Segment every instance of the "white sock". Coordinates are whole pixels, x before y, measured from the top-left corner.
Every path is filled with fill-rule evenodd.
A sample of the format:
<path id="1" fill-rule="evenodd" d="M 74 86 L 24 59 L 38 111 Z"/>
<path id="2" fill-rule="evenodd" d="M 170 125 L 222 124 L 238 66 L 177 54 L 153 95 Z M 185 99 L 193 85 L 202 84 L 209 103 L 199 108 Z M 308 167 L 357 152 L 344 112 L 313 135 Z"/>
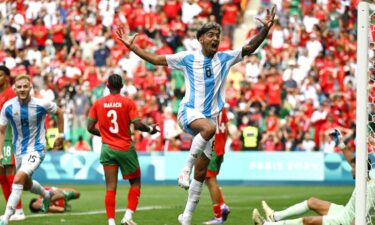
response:
<path id="1" fill-rule="evenodd" d="M 190 171 L 195 163 L 198 156 L 205 148 L 207 144 L 207 141 L 202 137 L 200 133 L 193 138 L 188 158 L 185 164 L 185 168 Z"/>
<path id="2" fill-rule="evenodd" d="M 132 217 L 134 213 L 135 212 L 129 209 L 126 209 L 125 214 L 124 216 L 126 220 L 132 220 Z"/>
<path id="3" fill-rule="evenodd" d="M 108 225 L 116 225 L 115 220 L 113 218 L 109 218 L 111 219 L 108 219 Z"/>
<path id="4" fill-rule="evenodd" d="M 4 214 L 3 221 L 8 222 L 10 217 L 11 216 L 13 215 L 16 209 L 16 207 L 21 198 L 23 189 L 23 185 L 17 184 L 12 184 L 12 191 L 10 196 L 9 197 L 5 212 Z"/>
<path id="5" fill-rule="evenodd" d="M 288 217 L 302 214 L 308 211 L 309 211 L 308 205 L 306 199 L 305 201 L 298 203 L 284 210 L 280 211 L 275 211 L 274 213 L 274 217 L 276 221 L 278 221 Z"/>
<path id="6" fill-rule="evenodd" d="M 276 222 L 267 222 L 267 221 L 262 225 L 303 225 L 303 220 L 302 218 L 298 218 L 298 219 L 289 220 L 285 220 Z"/>
<path id="7" fill-rule="evenodd" d="M 29 191 L 32 193 L 43 196 L 43 198 L 48 198 L 50 197 L 50 193 L 46 190 L 45 190 L 43 186 L 39 185 L 41 184 L 36 181 L 37 180 L 32 180 L 32 185 Z"/>
<path id="8" fill-rule="evenodd" d="M 16 209 L 15 214 L 24 214 L 24 212 L 22 208 L 18 209 Z"/>
<path id="9" fill-rule="evenodd" d="M 193 179 L 190 185 L 189 190 L 188 198 L 183 215 L 185 219 L 191 217 L 199 201 L 200 197 L 203 187 L 203 183 Z"/>
<path id="10" fill-rule="evenodd" d="M 207 142 L 207 143 L 203 152 L 204 152 L 204 153 L 207 157 L 207 158 L 211 159 L 212 156 L 213 144 L 215 137 L 215 136 L 208 141 Z"/>

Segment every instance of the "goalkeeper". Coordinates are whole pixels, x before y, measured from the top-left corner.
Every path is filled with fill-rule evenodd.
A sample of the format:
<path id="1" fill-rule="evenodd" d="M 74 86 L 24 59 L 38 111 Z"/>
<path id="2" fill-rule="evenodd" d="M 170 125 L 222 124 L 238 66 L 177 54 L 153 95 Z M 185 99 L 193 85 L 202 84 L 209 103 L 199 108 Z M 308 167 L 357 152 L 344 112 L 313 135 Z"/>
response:
<path id="1" fill-rule="evenodd" d="M 48 205 L 43 204 L 43 200 L 42 196 L 39 196 L 39 198 L 35 198 L 30 200 L 29 207 L 31 212 L 34 213 L 42 212 L 49 213 L 62 213 L 71 210 L 71 206 L 67 203 L 71 200 L 78 199 L 80 196 L 80 192 L 73 188 L 62 188 L 50 187 L 46 187 L 45 186 L 46 190 L 50 190 L 54 192 L 54 194 L 52 197 L 50 204 Z"/>
<path id="2" fill-rule="evenodd" d="M 354 223 L 355 209 L 355 191 L 353 191 L 350 199 L 345 206 L 339 205 L 312 197 L 307 200 L 296 204 L 282 211 L 275 211 L 269 207 L 265 201 L 262 201 L 262 207 L 265 213 L 266 219 L 262 217 L 257 209 L 253 209 L 253 220 L 255 225 L 350 225 Z M 341 134 L 336 128 L 330 133 L 330 137 L 334 139 L 336 144 L 343 152 L 346 159 L 351 164 L 353 178 L 355 178 L 355 158 L 353 154 L 345 145 L 341 140 Z M 370 209 L 371 203 L 375 198 L 375 181 L 368 178 L 367 197 L 367 213 Z M 320 215 L 318 216 L 308 216 L 295 219 L 284 220 L 287 218 L 305 213 L 310 210 L 314 211 Z M 370 162 L 369 165 L 369 170 L 370 168 Z"/>

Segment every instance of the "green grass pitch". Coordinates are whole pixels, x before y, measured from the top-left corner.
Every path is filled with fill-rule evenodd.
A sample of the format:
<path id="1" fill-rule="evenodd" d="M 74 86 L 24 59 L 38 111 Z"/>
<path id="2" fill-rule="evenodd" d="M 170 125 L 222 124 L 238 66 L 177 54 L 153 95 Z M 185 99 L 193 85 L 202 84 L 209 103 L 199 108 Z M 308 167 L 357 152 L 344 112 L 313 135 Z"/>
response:
<path id="1" fill-rule="evenodd" d="M 260 208 L 260 201 L 264 199 L 268 202 L 270 206 L 276 209 L 280 209 L 303 200 L 312 196 L 327 200 L 344 205 L 350 197 L 353 187 L 351 186 L 222 186 L 222 190 L 225 197 L 226 203 L 231 207 L 231 213 L 225 225 L 240 225 L 253 224 L 250 218 L 251 210 L 255 207 Z M 23 202 L 23 207 L 28 217 L 25 221 L 14 222 L 10 222 L 10 225 L 43 225 L 47 224 L 54 225 L 107 225 L 105 213 L 104 200 L 105 189 L 104 185 L 66 185 L 66 187 L 73 187 L 77 189 L 81 192 L 81 199 L 71 201 L 72 208 L 72 212 L 61 214 L 31 214 L 28 208 L 28 202 L 34 195 L 25 191 L 22 198 Z M 137 211 L 133 218 L 138 225 L 178 225 L 177 216 L 183 211 L 187 196 L 187 191 L 171 185 L 160 185 L 156 186 L 150 185 L 143 185 L 140 200 Z M 200 224 L 213 216 L 208 189 L 205 187 L 199 204 L 193 218 L 193 224 Z M 126 206 L 127 193 L 129 185 L 121 184 L 118 189 L 116 202 L 117 206 L 116 223 L 119 224 Z M 5 206 L 4 200 L 1 196 L 0 205 L 1 214 L 3 214 Z"/>

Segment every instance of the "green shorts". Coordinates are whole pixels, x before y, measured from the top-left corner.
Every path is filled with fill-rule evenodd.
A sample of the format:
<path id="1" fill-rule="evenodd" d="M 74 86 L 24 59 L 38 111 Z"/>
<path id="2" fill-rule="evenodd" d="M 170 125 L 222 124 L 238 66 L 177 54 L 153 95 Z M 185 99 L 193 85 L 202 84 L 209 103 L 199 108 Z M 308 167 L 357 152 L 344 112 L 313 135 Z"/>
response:
<path id="1" fill-rule="evenodd" d="M 107 144 L 103 144 L 102 146 L 100 158 L 100 162 L 104 167 L 109 166 L 119 166 L 123 177 L 124 179 L 128 179 L 139 178 L 140 176 L 140 170 L 138 158 L 137 154 L 133 145 L 130 146 L 129 150 L 125 151 L 115 150 L 111 149 Z"/>
<path id="2" fill-rule="evenodd" d="M 4 144 L 2 152 L 4 157 L 4 158 L 1 163 L 3 164 L 1 165 L 15 165 L 14 155 L 13 152 L 13 148 L 12 141 L 4 141 Z"/>
<path id="3" fill-rule="evenodd" d="M 216 155 L 215 151 L 212 151 L 212 157 L 208 166 L 206 177 L 215 177 L 219 174 L 221 166 L 224 160 L 224 156 L 223 155 L 219 156 Z"/>

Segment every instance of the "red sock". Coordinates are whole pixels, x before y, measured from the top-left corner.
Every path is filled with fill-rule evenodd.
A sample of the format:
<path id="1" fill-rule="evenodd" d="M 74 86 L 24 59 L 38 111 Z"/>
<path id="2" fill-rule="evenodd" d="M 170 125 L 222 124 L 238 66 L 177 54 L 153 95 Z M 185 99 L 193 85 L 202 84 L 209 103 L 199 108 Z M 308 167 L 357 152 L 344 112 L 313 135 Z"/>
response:
<path id="1" fill-rule="evenodd" d="M 8 182 L 8 184 L 10 185 L 10 189 L 12 184 L 13 184 L 14 179 L 14 175 L 10 175 L 12 176 L 7 176 L 6 178 Z M 22 202 L 21 199 L 17 205 L 16 209 L 22 209 Z M 10 191 L 11 193 L 11 188 Z"/>
<path id="2" fill-rule="evenodd" d="M 11 185 L 12 183 L 9 184 L 7 179 L 8 178 L 4 176 L 0 176 L 0 182 L 4 197 L 7 203 L 9 198 L 9 197 L 11 193 Z"/>
<path id="3" fill-rule="evenodd" d="M 108 219 L 115 218 L 115 214 L 116 198 L 116 191 L 114 190 L 107 190 L 106 192 L 105 201 L 106 211 L 107 217 Z"/>
<path id="4" fill-rule="evenodd" d="M 222 213 L 221 209 L 220 204 L 214 204 L 213 206 L 213 210 L 215 218 L 220 218 L 222 217 Z"/>
<path id="5" fill-rule="evenodd" d="M 135 212 L 137 207 L 140 194 L 140 189 L 137 187 L 130 187 L 129 191 L 128 192 L 128 204 L 127 208 Z"/>
<path id="6" fill-rule="evenodd" d="M 219 203 L 220 206 L 224 204 L 225 204 L 224 198 L 221 191 L 220 192 L 220 188 L 219 190 L 220 194 Z"/>

